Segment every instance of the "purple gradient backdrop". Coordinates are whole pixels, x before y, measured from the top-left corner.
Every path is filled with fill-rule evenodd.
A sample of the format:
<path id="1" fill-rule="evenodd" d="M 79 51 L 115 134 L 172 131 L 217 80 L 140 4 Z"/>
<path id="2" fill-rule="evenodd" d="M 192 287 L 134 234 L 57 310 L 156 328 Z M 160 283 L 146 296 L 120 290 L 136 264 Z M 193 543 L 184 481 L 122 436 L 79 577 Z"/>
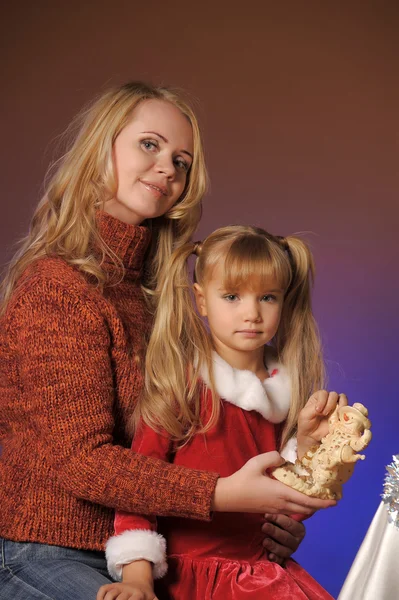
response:
<path id="1" fill-rule="evenodd" d="M 3 6 L 0 26 L 3 49 L 1 56 L 3 91 L 0 101 L 2 121 L 3 212 L 0 227 L 2 265 L 12 254 L 12 243 L 25 232 L 53 151 L 53 141 L 84 103 L 110 84 L 138 78 L 181 86 L 195 98 L 204 131 L 212 186 L 206 200 L 199 237 L 226 223 L 250 223 L 264 226 L 275 234 L 306 232 L 315 254 L 318 270 L 315 294 L 315 308 L 324 341 L 329 370 L 330 389 L 347 392 L 351 402 L 362 401 L 370 408 L 374 437 L 365 463 L 359 464 L 352 480 L 345 486 L 345 497 L 337 508 L 315 515 L 307 524 L 307 536 L 296 558 L 336 597 L 378 503 L 384 476 L 384 467 L 399 450 L 396 380 L 396 343 L 399 332 L 396 282 L 399 254 L 398 231 L 398 134 L 399 10 L 396 2 L 366 3 L 303 3 L 245 2 L 245 10 L 230 2 L 177 3 L 155 2 L 140 5 L 117 0 L 106 6 L 93 1 L 56 3 L 45 0 L 33 3 L 15 1 L 12 6 Z"/>

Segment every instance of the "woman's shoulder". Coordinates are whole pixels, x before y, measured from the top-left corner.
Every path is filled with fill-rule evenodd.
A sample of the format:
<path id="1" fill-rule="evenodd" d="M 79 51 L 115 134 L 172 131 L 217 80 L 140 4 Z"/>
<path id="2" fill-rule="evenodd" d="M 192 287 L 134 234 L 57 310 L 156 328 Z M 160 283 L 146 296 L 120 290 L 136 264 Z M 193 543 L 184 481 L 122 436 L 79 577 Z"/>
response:
<path id="1" fill-rule="evenodd" d="M 21 276 L 21 281 L 23 282 L 33 278 L 45 281 L 53 280 L 54 281 L 62 281 L 66 279 L 70 281 L 81 279 L 84 280 L 78 270 L 61 257 L 50 255 L 37 259 L 28 265 Z"/>
<path id="2" fill-rule="evenodd" d="M 94 286 L 90 285 L 82 273 L 62 258 L 55 256 L 49 256 L 34 260 L 22 273 L 16 284 L 8 305 L 6 312 L 12 312 L 22 304 L 25 308 L 30 304 L 38 306 L 54 302 L 54 306 L 60 306 L 66 302 L 76 305 L 83 303 L 96 303 L 93 296 L 97 296 L 101 293 Z"/>

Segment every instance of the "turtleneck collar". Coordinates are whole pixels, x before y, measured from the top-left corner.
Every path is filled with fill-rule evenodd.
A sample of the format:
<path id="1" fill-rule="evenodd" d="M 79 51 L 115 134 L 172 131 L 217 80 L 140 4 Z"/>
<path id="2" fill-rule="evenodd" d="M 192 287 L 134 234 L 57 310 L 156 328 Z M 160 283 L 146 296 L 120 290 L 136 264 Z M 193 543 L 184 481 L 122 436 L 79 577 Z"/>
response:
<path id="1" fill-rule="evenodd" d="M 102 210 L 98 210 L 96 216 L 98 230 L 101 237 L 107 245 L 118 257 L 122 262 L 125 269 L 125 277 L 137 279 L 142 276 L 145 255 L 151 238 L 151 233 L 148 227 L 128 224 L 119 220 Z M 116 268 L 111 258 L 106 255 L 102 264 L 107 271 L 112 271 Z"/>

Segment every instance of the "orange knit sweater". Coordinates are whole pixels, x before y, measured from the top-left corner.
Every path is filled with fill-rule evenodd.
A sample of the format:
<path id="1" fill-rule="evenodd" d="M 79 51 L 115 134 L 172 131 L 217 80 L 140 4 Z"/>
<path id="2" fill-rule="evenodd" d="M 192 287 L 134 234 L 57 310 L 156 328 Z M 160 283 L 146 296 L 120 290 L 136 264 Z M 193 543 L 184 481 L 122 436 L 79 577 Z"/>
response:
<path id="1" fill-rule="evenodd" d="M 140 287 L 144 255 L 148 245 L 149 233 L 146 228 L 127 225 L 104 213 L 99 213 L 98 223 L 103 239 L 123 261 L 127 273 L 119 284 L 107 287 L 104 293 L 88 283 L 84 276 L 61 259 L 48 257 L 34 262 L 22 276 L 0 323 L 0 536 L 16 541 L 31 541 L 83 549 L 102 550 L 105 542 L 113 532 L 114 509 L 149 514 L 176 515 L 209 520 L 211 501 L 217 478 L 216 474 L 190 470 L 132 453 L 126 426 L 142 385 L 142 376 L 134 360 L 134 351 L 140 344 L 149 321 Z M 105 262 L 104 269 L 113 269 L 111 262 Z"/>

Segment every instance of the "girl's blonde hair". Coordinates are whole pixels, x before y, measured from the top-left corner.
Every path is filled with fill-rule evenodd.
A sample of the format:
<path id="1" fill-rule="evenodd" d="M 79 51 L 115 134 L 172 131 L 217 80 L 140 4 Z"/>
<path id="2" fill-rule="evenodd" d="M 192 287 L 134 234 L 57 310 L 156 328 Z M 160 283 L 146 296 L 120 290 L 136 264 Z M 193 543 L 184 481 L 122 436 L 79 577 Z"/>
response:
<path id="1" fill-rule="evenodd" d="M 101 285 L 107 282 L 106 275 L 101 267 L 101 256 L 93 252 L 93 243 L 100 248 L 103 258 L 106 253 L 122 269 L 120 262 L 100 237 L 96 227 L 95 211 L 106 201 L 116 196 L 117 184 L 112 155 L 113 144 L 118 135 L 128 122 L 139 103 L 151 99 L 167 101 L 179 108 L 192 125 L 194 153 L 184 192 L 178 202 L 163 216 L 150 220 L 153 233 L 146 274 L 147 292 L 156 286 L 160 270 L 174 248 L 186 243 L 191 237 L 197 226 L 201 215 L 201 201 L 206 189 L 207 179 L 202 142 L 198 122 L 191 108 L 179 93 L 165 87 L 156 87 L 140 82 L 132 82 L 110 90 L 102 95 L 87 109 L 81 112 L 73 123 L 71 129 L 78 131 L 69 149 L 50 169 L 45 193 L 34 214 L 29 233 L 21 242 L 20 247 L 10 264 L 2 284 L 2 313 L 4 311 L 18 278 L 31 262 L 47 255 L 57 255 L 92 277 Z"/>
<path id="2" fill-rule="evenodd" d="M 194 250 L 199 254 L 194 268 L 194 279 L 201 287 L 210 282 L 215 265 L 222 265 L 224 276 L 223 289 L 234 292 L 249 286 L 261 293 L 271 276 L 275 278 L 284 292 L 282 314 L 277 334 L 270 344 L 275 350 L 278 358 L 286 367 L 290 375 L 292 391 L 291 405 L 280 440 L 281 448 L 295 432 L 299 412 L 312 392 L 323 387 L 324 370 L 318 330 L 311 309 L 311 289 L 314 273 L 314 262 L 308 246 L 298 237 L 281 238 L 273 236 L 262 229 L 248 226 L 231 226 L 217 229 L 201 244 L 186 243 L 174 252 L 164 270 L 158 285 L 159 296 L 154 326 L 147 350 L 145 384 L 144 392 L 136 408 L 134 419 L 136 426 L 140 418 L 154 428 L 162 428 L 177 441 L 184 442 L 197 432 L 208 430 L 219 416 L 220 400 L 216 394 L 212 373 L 212 341 L 194 307 L 187 260 Z M 201 372 L 205 368 L 210 375 L 210 387 L 212 391 L 212 407 L 211 416 L 207 423 L 202 423 L 199 396 L 202 387 Z"/>

